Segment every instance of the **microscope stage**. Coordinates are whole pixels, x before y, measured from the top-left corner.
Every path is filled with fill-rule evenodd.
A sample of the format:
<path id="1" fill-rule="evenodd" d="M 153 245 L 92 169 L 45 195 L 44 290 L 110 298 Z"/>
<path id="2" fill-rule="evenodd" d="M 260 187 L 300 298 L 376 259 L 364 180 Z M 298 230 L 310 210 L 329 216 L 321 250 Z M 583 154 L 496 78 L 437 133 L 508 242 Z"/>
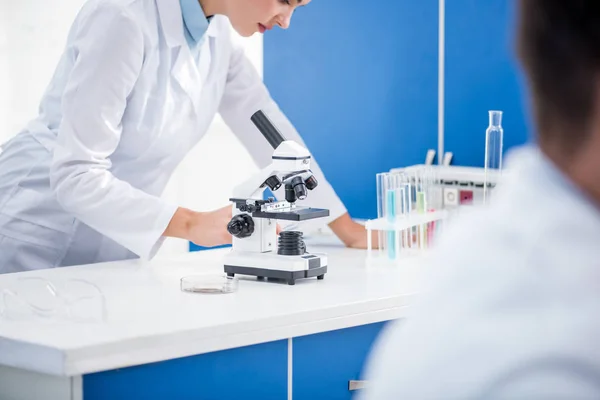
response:
<path id="1" fill-rule="evenodd" d="M 298 207 L 290 211 L 279 211 L 275 210 L 271 211 L 257 211 L 252 213 L 252 217 L 259 218 L 264 218 L 280 220 L 301 221 L 325 217 L 329 216 L 329 209 L 311 208 L 302 208 Z"/>

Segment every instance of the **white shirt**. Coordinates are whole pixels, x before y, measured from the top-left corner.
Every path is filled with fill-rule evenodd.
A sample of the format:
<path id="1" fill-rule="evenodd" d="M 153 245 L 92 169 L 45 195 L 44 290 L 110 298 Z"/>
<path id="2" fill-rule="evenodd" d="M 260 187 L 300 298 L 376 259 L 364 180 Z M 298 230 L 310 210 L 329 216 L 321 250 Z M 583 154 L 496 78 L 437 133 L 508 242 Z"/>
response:
<path id="1" fill-rule="evenodd" d="M 600 398 L 600 214 L 597 207 L 573 185 L 536 149 L 524 148 L 516 152 L 509 160 L 511 171 L 506 183 L 500 188 L 489 210 L 477 210 L 446 231 L 427 268 L 427 290 L 419 296 L 406 320 L 393 324 L 383 335 L 373 352 L 368 375 L 373 384 L 362 399 L 565 399 Z"/>

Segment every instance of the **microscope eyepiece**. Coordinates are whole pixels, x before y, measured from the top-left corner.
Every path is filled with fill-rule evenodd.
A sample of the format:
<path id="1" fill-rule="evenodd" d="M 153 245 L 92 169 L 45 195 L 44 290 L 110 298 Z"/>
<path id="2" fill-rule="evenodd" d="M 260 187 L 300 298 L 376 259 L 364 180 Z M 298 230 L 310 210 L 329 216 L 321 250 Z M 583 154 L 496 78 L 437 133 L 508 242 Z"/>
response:
<path id="1" fill-rule="evenodd" d="M 286 201 L 292 203 L 296 201 L 297 199 L 302 200 L 306 199 L 307 193 L 307 188 L 304 182 L 300 176 L 296 176 L 289 182 L 291 183 L 286 184 Z"/>
<path id="2" fill-rule="evenodd" d="M 294 188 L 291 184 L 286 184 L 285 189 L 285 200 L 290 203 L 295 203 L 297 199 Z"/>
<path id="3" fill-rule="evenodd" d="M 313 175 L 308 178 L 305 181 L 306 188 L 309 190 L 313 190 L 314 189 L 318 186 L 318 182 L 314 176 L 315 175 Z"/>
<path id="4" fill-rule="evenodd" d="M 265 138 L 275 150 L 285 139 L 278 129 L 275 127 L 271 121 L 261 109 L 251 116 L 251 120 L 259 131 L 262 133 Z"/>
<path id="5" fill-rule="evenodd" d="M 296 196 L 299 200 L 303 200 L 306 199 L 307 195 L 307 189 L 305 184 L 303 183 L 295 186 L 294 185 L 294 190 L 296 194 Z"/>

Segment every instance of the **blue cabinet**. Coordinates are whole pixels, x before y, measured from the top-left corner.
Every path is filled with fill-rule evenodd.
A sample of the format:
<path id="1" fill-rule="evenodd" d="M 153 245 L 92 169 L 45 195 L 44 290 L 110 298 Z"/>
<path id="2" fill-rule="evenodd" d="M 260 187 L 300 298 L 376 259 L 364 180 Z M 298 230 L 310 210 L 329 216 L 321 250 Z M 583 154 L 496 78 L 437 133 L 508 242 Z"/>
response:
<path id="1" fill-rule="evenodd" d="M 173 399 L 222 400 L 239 399 L 283 400 L 288 399 L 288 339 L 267 343 L 143 365 L 85 375 L 83 379 L 83 400 L 118 399 L 136 400 Z M 349 381 L 363 379 L 362 371 L 372 346 L 386 323 L 377 323 L 294 338 L 292 338 L 292 392 L 294 400 L 325 399 L 332 400 L 351 399 L 356 392 L 349 391 Z"/>
<path id="2" fill-rule="evenodd" d="M 268 400 L 287 400 L 287 364 L 288 342 L 284 340 L 195 356 L 87 375 L 83 379 L 84 400 L 116 400 L 120 399 L 135 400 L 168 399 L 233 400 L 254 398 Z"/>
<path id="3" fill-rule="evenodd" d="M 371 348 L 385 323 L 372 324 L 301 337 L 293 338 L 293 400 L 312 400 L 316 399 L 341 400 L 351 399 L 354 392 L 349 391 L 349 380 L 362 380 L 362 370 Z"/>
<path id="4" fill-rule="evenodd" d="M 437 149 L 438 113 L 438 0 L 378 0 L 356 4 L 346 0 L 312 1 L 307 7 L 300 7 L 294 14 L 289 31 L 275 30 L 264 36 L 264 80 L 271 94 L 298 130 L 352 216 L 356 218 L 373 218 L 377 216 L 375 174 L 389 169 L 423 162 L 428 149 Z"/>

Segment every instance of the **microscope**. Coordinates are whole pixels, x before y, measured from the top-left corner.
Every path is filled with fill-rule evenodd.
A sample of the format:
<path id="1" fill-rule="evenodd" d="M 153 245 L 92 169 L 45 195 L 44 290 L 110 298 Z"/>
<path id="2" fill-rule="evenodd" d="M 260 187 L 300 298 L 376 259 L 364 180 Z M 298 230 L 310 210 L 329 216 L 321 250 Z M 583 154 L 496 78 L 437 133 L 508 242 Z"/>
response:
<path id="1" fill-rule="evenodd" d="M 263 112 L 259 109 L 250 119 L 274 149 L 271 164 L 234 189 L 233 196 L 230 200 L 233 204 L 233 217 L 226 228 L 233 237 L 231 250 L 224 258 L 224 269 L 228 276 L 243 275 L 256 276 L 258 280 L 269 279 L 285 280 L 291 286 L 299 279 L 315 277 L 321 281 L 327 271 L 327 257 L 323 254 L 312 254 L 307 251 L 301 231 L 284 231 L 277 235 L 277 220 L 302 221 L 329 216 L 329 210 L 320 208 L 302 207 L 296 204 L 296 200 L 305 200 L 308 192 L 315 189 L 318 183 L 310 169 L 311 156 L 307 150 L 296 142 L 286 140 Z M 273 198 L 264 199 L 264 191 L 268 188 L 274 192 L 284 185 L 285 190 L 285 200 L 277 201 Z"/>

